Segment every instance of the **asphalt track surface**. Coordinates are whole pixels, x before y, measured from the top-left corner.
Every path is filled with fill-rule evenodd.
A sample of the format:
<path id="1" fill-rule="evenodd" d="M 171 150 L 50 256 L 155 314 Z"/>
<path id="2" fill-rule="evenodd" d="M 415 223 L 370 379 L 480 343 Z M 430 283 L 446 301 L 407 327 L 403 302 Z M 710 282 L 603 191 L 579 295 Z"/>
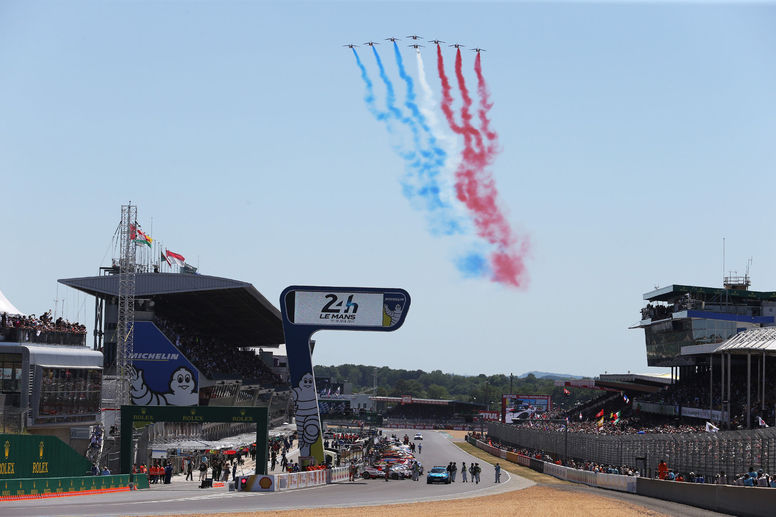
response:
<path id="1" fill-rule="evenodd" d="M 417 455 L 427 472 L 434 465 L 447 465 L 450 461 L 471 463 L 479 461 L 482 471 L 480 484 L 462 483 L 459 471 L 456 483 L 427 485 L 424 474 L 418 482 L 407 480 L 359 480 L 353 483 L 347 482 L 278 493 L 254 493 L 230 492 L 225 488 L 198 489 L 199 482 L 174 481 L 172 485 L 153 485 L 150 489 L 120 493 L 20 501 L 0 502 L 0 517 L 67 516 L 87 517 L 222 513 L 270 510 L 290 510 L 329 507 L 350 507 L 406 503 L 484 496 L 530 487 L 536 483 L 502 470 L 502 483 L 496 485 L 493 466 L 459 449 L 444 432 L 422 431 L 424 437 L 422 454 Z M 582 492 L 631 502 L 668 515 L 688 517 L 722 515 L 693 507 L 632 494 L 609 491 L 575 484 L 561 485 L 546 485 L 567 492 Z M 384 430 L 402 437 L 405 433 L 414 436 L 416 430 Z"/>
<path id="2" fill-rule="evenodd" d="M 277 493 L 254 493 L 230 492 L 225 488 L 198 489 L 198 482 L 175 482 L 169 485 L 153 485 L 150 489 L 109 494 L 6 502 L 0 503 L 0 516 L 28 517 L 37 516 L 72 516 L 85 517 L 241 512 L 267 510 L 286 510 L 322 507 L 364 506 L 484 496 L 533 486 L 533 482 L 510 474 L 502 469 L 502 482 L 496 485 L 494 467 L 459 449 L 444 432 L 422 431 L 424 437 L 422 453 L 415 456 L 423 463 L 426 472 L 434 465 L 445 465 L 454 460 L 459 466 L 463 460 L 468 466 L 472 461 L 479 462 L 482 470 L 480 483 L 462 483 L 459 472 L 456 482 L 448 485 L 426 483 L 424 474 L 418 482 L 407 480 L 363 480 Z M 387 430 L 389 434 L 414 436 L 416 430 Z"/>

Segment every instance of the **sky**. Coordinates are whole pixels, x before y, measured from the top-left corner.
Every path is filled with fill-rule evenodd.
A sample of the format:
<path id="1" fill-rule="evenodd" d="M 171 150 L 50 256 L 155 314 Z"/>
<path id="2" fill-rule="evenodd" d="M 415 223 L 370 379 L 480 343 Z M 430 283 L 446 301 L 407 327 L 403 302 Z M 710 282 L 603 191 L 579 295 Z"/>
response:
<path id="1" fill-rule="evenodd" d="M 402 287 L 413 296 L 405 326 L 393 333 L 317 333 L 314 364 L 354 363 L 477 375 L 541 370 L 581 375 L 648 370 L 642 331 L 627 329 L 639 321 L 643 293 L 672 283 L 721 287 L 725 238 L 725 269 L 743 274 L 751 257 L 752 290 L 776 290 L 776 245 L 772 239 L 776 121 L 776 3 L 766 2 L 452 2 L 0 1 L 0 208 L 4 238 L 0 247 L 0 289 L 22 312 L 39 314 L 55 306 L 64 316 L 93 325 L 94 299 L 57 284 L 57 279 L 92 275 L 109 262 L 121 205 L 132 200 L 144 229 L 206 274 L 248 281 L 277 306 L 281 290 L 291 284 Z M 435 232 L 428 211 L 405 196 L 406 164 L 399 152 L 407 142 L 407 132 L 389 133 L 364 102 L 365 86 L 352 51 L 342 44 L 375 41 L 401 110 L 406 96 L 388 37 L 413 34 L 464 44 L 462 69 L 470 89 L 476 84 L 472 46 L 486 48 L 480 59 L 493 106 L 488 115 L 500 143 L 487 172 L 497 193 L 497 206 L 518 242 L 525 269 L 518 286 L 461 273 L 459 258 L 470 250 L 492 250 L 469 226 L 462 236 Z M 457 155 L 453 152 L 439 174 L 442 200 L 455 216 L 470 221 L 470 213 L 452 192 Z M 374 87 L 376 107 L 385 109 L 386 95 L 371 48 L 356 48 Z M 441 96 L 434 44 L 421 49 L 428 83 L 438 103 Z M 464 140 L 451 132 L 438 108 L 436 135 L 460 153 Z M 405 38 L 398 43 L 407 71 L 420 93 L 414 50 Z M 453 77 L 454 48 L 442 47 L 447 76 Z M 455 114 L 462 103 L 453 87 Z"/>

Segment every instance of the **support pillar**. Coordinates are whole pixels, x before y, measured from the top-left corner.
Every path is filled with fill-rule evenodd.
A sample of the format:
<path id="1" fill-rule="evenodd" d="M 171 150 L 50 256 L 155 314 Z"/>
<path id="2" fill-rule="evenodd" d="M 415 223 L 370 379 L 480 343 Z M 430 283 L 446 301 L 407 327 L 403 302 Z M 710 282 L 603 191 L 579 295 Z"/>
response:
<path id="1" fill-rule="evenodd" d="M 746 430 L 751 428 L 751 371 L 751 354 L 747 352 L 747 396 L 746 419 L 747 419 L 746 426 Z"/>
<path id="2" fill-rule="evenodd" d="M 725 357 L 723 352 L 720 356 L 720 384 L 720 423 L 724 422 L 723 414 L 725 409 L 724 404 L 726 394 L 725 387 Z"/>
<path id="3" fill-rule="evenodd" d="M 727 399 L 726 409 L 727 413 L 727 418 L 726 418 L 728 430 L 730 426 L 731 396 L 731 370 L 732 356 L 729 352 L 727 355 L 727 379 L 726 377 L 727 385 L 726 391 Z"/>

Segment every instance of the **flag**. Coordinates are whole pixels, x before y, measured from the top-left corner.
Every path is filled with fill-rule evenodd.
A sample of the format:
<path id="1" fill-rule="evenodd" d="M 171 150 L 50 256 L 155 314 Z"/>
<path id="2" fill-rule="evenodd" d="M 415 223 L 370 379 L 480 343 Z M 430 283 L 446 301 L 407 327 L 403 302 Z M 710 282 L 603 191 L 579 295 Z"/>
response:
<path id="1" fill-rule="evenodd" d="M 569 394 L 570 396 L 570 391 L 568 389 L 564 388 L 563 391 L 564 395 L 568 396 Z"/>
<path id="2" fill-rule="evenodd" d="M 604 410 L 603 407 L 596 415 L 595 414 L 596 418 L 603 418 L 604 414 Z"/>
<path id="3" fill-rule="evenodd" d="M 758 423 L 760 427 L 769 427 L 765 421 L 759 416 L 758 417 Z"/>
<path id="4" fill-rule="evenodd" d="M 170 259 L 174 264 L 182 267 L 185 263 L 185 258 L 181 255 L 168 250 L 166 250 L 166 257 L 169 263 Z"/>
<path id="5" fill-rule="evenodd" d="M 597 422 L 597 426 L 599 430 L 603 428 L 604 424 L 604 418 L 602 414 L 600 418 Z"/>
<path id="6" fill-rule="evenodd" d="M 612 416 L 613 424 L 615 424 L 619 423 L 620 419 L 621 411 L 617 411 L 616 413 L 612 413 Z"/>
<path id="7" fill-rule="evenodd" d="M 713 424 L 707 421 L 706 424 L 706 432 L 712 433 L 717 432 L 718 432 L 719 428 Z"/>
<path id="8" fill-rule="evenodd" d="M 135 243 L 139 245 L 146 245 L 152 248 L 153 239 L 138 228 L 136 231 L 136 237 L 134 240 Z"/>
<path id="9" fill-rule="evenodd" d="M 625 403 L 628 404 L 630 400 L 627 394 L 623 393 L 623 395 L 622 396 Z"/>
<path id="10" fill-rule="evenodd" d="M 582 420 L 583 419 L 583 415 L 581 411 L 579 414 L 579 420 Z"/>
<path id="11" fill-rule="evenodd" d="M 163 250 L 161 253 L 161 259 L 167 262 L 169 266 L 172 266 L 173 264 L 170 260 L 165 254 Z"/>

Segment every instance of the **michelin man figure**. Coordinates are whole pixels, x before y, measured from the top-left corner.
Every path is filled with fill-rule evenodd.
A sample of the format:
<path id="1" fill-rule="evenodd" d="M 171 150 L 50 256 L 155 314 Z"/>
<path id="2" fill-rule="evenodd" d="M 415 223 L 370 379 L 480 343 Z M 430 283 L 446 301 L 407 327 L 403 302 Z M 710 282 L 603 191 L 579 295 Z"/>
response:
<path id="1" fill-rule="evenodd" d="M 130 394 L 133 405 L 154 406 L 164 406 L 168 405 L 183 406 L 189 406 L 198 404 L 199 397 L 193 373 L 187 367 L 180 367 L 172 373 L 169 383 L 169 393 L 157 393 L 150 389 L 143 378 L 143 370 L 138 370 L 132 367 L 130 374 Z"/>
<path id="2" fill-rule="evenodd" d="M 320 433 L 320 425 L 318 417 L 318 410 L 314 379 L 312 373 L 305 373 L 300 380 L 297 387 L 292 388 L 292 397 L 295 407 L 295 414 L 300 453 L 300 457 L 307 457 L 311 456 L 311 446 L 318 440 Z"/>
<path id="3" fill-rule="evenodd" d="M 387 304 L 384 304 L 384 315 L 390 318 L 390 322 L 387 326 L 392 326 L 399 322 L 402 312 L 402 306 L 398 302 L 395 306 L 394 310 L 390 309 Z"/>

